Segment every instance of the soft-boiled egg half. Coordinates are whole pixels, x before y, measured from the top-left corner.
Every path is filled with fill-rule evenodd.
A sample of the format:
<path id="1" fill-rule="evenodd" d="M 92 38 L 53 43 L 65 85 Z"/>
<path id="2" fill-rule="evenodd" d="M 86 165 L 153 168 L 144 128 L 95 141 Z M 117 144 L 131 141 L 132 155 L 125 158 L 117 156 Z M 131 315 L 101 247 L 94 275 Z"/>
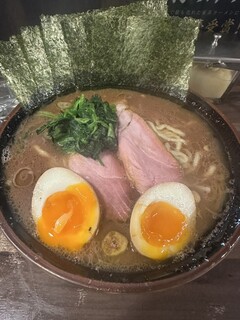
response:
<path id="1" fill-rule="evenodd" d="M 194 198 L 190 189 L 182 183 L 170 182 L 157 185 L 147 190 L 138 200 L 135 205 L 131 216 L 130 225 L 130 235 L 134 246 L 140 254 L 152 259 L 159 260 L 163 260 L 173 256 L 184 249 L 194 237 L 196 217 L 196 207 Z"/>
<path id="2" fill-rule="evenodd" d="M 78 175 L 71 171 L 65 168 L 55 167 L 46 171 L 41 175 L 34 188 L 32 200 L 32 214 L 37 227 L 37 232 L 41 240 L 48 246 L 65 249 L 69 251 L 73 251 L 81 249 L 93 236 L 98 226 L 100 215 L 99 203 L 96 195 L 90 184 Z"/>

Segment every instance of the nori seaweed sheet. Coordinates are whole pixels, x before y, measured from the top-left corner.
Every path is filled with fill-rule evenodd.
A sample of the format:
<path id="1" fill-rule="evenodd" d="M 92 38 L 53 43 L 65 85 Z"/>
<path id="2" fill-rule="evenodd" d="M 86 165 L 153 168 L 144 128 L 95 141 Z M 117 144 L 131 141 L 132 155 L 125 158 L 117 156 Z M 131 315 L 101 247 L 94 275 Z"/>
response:
<path id="1" fill-rule="evenodd" d="M 120 15 L 124 15 L 126 18 L 133 15 L 138 16 L 142 15 L 149 14 L 153 16 L 157 15 L 158 16 L 167 16 L 167 0 L 147 0 L 143 1 L 139 1 L 123 6 L 116 7 L 112 7 L 106 10 L 108 12 L 112 14 Z"/>
<path id="2" fill-rule="evenodd" d="M 91 15 L 91 22 L 89 19 L 87 24 L 85 24 L 89 42 L 91 45 L 91 71 L 92 77 L 91 81 L 93 87 L 102 86 L 111 86 L 121 85 L 121 76 L 122 62 L 121 60 L 124 42 L 124 36 L 126 23 L 126 19 L 121 16 L 117 17 L 116 15 L 112 16 L 110 12 L 98 12 Z"/>
<path id="3" fill-rule="evenodd" d="M 146 14 L 157 15 L 157 16 L 161 15 L 163 16 L 167 16 L 168 11 L 167 0 L 149 0 L 145 1 L 140 1 L 139 3 L 141 7 L 140 6 L 140 10 Z M 138 14 L 136 11 L 135 14 Z"/>
<path id="4" fill-rule="evenodd" d="M 111 86 L 124 85 L 124 80 L 123 67 L 125 63 L 125 56 L 123 56 L 127 18 L 133 15 L 140 16 L 148 14 L 154 15 L 162 17 L 167 15 L 167 0 L 149 0 L 147 1 L 141 1 L 118 7 L 113 7 L 102 11 L 96 10 L 91 13 L 85 21 L 85 31 L 88 43 L 91 44 L 91 48 L 90 52 L 91 56 L 91 76 L 92 74 L 91 84 L 93 87 L 102 86 Z"/>
<path id="5" fill-rule="evenodd" d="M 125 63 L 123 71 L 126 85 L 132 85 L 143 88 L 160 89 L 170 93 L 170 90 L 187 90 L 188 86 L 189 74 L 195 47 L 194 42 L 198 34 L 199 26 L 199 21 L 190 18 L 168 17 L 164 18 L 148 16 L 141 16 L 137 17 L 133 16 L 128 18 L 124 49 L 124 57 Z"/>
<path id="6" fill-rule="evenodd" d="M 46 101 L 55 95 L 54 85 L 52 72 L 50 66 L 45 50 L 44 45 L 39 26 L 32 27 L 28 27 L 21 29 L 21 33 L 20 37 L 18 37 L 27 61 L 34 77 L 40 95 L 42 100 Z"/>
<path id="7" fill-rule="evenodd" d="M 44 44 L 47 55 L 52 72 L 54 83 L 55 89 L 57 94 L 64 94 L 68 92 L 75 90 L 75 84 L 73 71 L 69 54 L 69 50 L 66 42 L 64 36 L 61 24 L 61 16 L 57 15 L 53 16 L 47 16 L 41 15 L 41 24 Z"/>
<path id="8" fill-rule="evenodd" d="M 73 14 L 65 15 L 61 16 L 61 23 L 64 35 L 65 40 L 67 44 L 69 52 L 69 56 L 71 60 L 72 67 L 76 85 L 79 90 L 85 87 L 91 87 L 91 44 L 86 33 L 85 28 L 85 22 L 87 19 L 91 19 L 91 16 L 87 13 L 84 14 Z"/>
<path id="9" fill-rule="evenodd" d="M 10 42 L 0 43 L 0 61 L 2 72 L 8 79 L 19 100 L 27 105 L 46 91 L 46 95 L 41 96 L 42 100 L 55 92 L 59 95 L 67 93 L 76 89 L 84 89 L 98 87 L 125 86 L 169 92 L 181 92 L 188 89 L 189 73 L 194 52 L 194 41 L 197 36 L 199 28 L 199 21 L 190 18 L 168 17 L 167 12 L 166 0 L 149 0 L 136 2 L 126 6 L 115 7 L 104 10 L 94 10 L 90 12 L 50 16 L 41 16 L 41 27 L 24 28 L 18 40 L 23 49 L 23 53 L 17 42 L 17 38 L 12 38 Z"/>
<path id="10" fill-rule="evenodd" d="M 0 41 L 0 71 L 6 78 L 11 88 L 15 94 L 19 102 L 24 106 L 30 108 L 39 103 L 37 96 L 38 96 L 38 90 L 30 69 L 28 64 L 20 47 L 16 36 L 12 36 L 9 41 Z"/>
<path id="11" fill-rule="evenodd" d="M 124 43 L 124 39 L 127 17 L 134 14 L 136 15 L 153 14 L 163 16 L 167 16 L 167 11 L 166 0 L 159 0 L 157 1 L 149 0 L 130 4 L 125 6 L 116 7 L 103 10 L 95 10 L 82 14 L 75 14 L 65 15 L 61 17 L 61 22 L 64 34 L 65 40 L 68 46 L 74 72 L 76 84 L 79 89 L 89 87 L 114 86 L 122 84 L 122 65 L 125 61 L 122 61 L 122 54 Z"/>
<path id="12" fill-rule="evenodd" d="M 119 68 L 120 50 L 122 50 L 123 43 L 123 39 L 121 35 L 122 28 L 121 19 L 115 16 L 113 18 L 108 11 L 93 10 L 95 11 L 79 14 L 63 15 L 61 22 L 65 39 L 68 46 L 74 72 L 76 84 L 79 89 L 97 87 L 109 85 L 115 85 L 119 84 L 119 79 L 118 74 Z"/>

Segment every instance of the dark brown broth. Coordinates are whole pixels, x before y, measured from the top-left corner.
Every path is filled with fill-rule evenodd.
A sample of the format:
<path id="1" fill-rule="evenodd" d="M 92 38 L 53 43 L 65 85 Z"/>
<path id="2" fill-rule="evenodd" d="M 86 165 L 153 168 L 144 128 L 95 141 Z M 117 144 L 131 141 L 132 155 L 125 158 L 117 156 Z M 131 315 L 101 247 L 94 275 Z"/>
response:
<path id="1" fill-rule="evenodd" d="M 188 150 L 193 153 L 200 150 L 202 155 L 200 163 L 193 172 L 186 173 L 183 182 L 193 190 L 197 190 L 201 197 L 201 201 L 198 205 L 197 228 L 197 237 L 201 236 L 213 226 L 214 222 L 224 203 L 226 188 L 226 180 L 228 176 L 228 172 L 225 166 L 225 157 L 220 145 L 210 127 L 194 113 L 183 108 L 168 100 L 127 90 L 115 89 L 104 89 L 100 90 L 83 92 L 87 97 L 91 97 L 94 93 L 100 94 L 103 99 L 115 104 L 122 102 L 128 105 L 131 109 L 148 121 L 154 121 L 158 120 L 162 123 L 170 125 L 185 132 Z M 43 135 L 36 135 L 36 129 L 44 123 L 44 119 L 36 113 L 25 121 L 17 131 L 15 140 L 11 147 L 11 159 L 6 163 L 5 172 L 9 188 L 9 196 L 12 203 L 17 212 L 19 220 L 30 233 L 36 236 L 31 213 L 31 201 L 33 189 L 37 180 L 43 172 L 52 167 L 67 167 L 68 155 L 65 154 L 48 139 Z M 102 253 L 101 242 L 108 231 L 115 230 L 120 232 L 126 236 L 130 242 L 129 223 L 119 223 L 105 220 L 103 211 L 98 232 L 92 241 L 80 252 L 68 257 L 79 263 L 101 269 L 124 271 L 143 269 L 156 266 L 156 263 L 138 254 L 130 244 L 128 250 L 123 254 L 115 258 L 107 257 Z M 12 182 L 17 171 L 24 167 L 30 168 L 34 173 L 34 184 L 24 187 L 15 187 Z M 59 113 L 58 102 L 72 101 L 81 93 L 78 92 L 59 98 L 49 105 L 41 109 L 53 112 Z M 214 190 L 220 188 L 218 200 L 208 194 L 195 188 L 204 185 Z M 204 174 L 211 164 L 216 165 L 216 170 L 213 176 L 203 181 Z M 206 144 L 210 151 L 203 151 Z M 61 252 L 65 257 L 67 253 Z"/>

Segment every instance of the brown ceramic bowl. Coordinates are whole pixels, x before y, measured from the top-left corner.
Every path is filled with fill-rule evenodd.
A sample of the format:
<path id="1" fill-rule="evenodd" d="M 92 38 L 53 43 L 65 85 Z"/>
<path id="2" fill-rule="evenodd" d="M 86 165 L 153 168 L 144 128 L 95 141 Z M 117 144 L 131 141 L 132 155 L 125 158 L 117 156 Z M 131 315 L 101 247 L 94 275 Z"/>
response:
<path id="1" fill-rule="evenodd" d="M 5 234 L 17 249 L 25 256 L 43 269 L 61 278 L 77 284 L 103 291 L 116 292 L 137 292 L 144 291 L 161 290 L 182 284 L 190 281 L 202 275 L 212 268 L 226 256 L 234 245 L 240 236 L 240 144 L 233 130 L 221 114 L 205 101 L 190 93 L 185 106 L 195 112 L 207 122 L 213 129 L 217 137 L 221 141 L 227 155 L 231 176 L 231 187 L 233 191 L 229 196 L 224 207 L 221 217 L 216 223 L 215 228 L 208 233 L 197 245 L 194 252 L 185 257 L 182 261 L 171 263 L 167 263 L 159 269 L 143 272 L 119 273 L 112 273 L 94 270 L 69 261 L 55 254 L 45 247 L 28 233 L 21 224 L 17 222 L 8 202 L 5 190 L 5 185 L 2 161 L 0 172 L 0 224 Z M 10 115 L 0 129 L 0 153 L 2 154 L 4 149 L 11 140 L 18 126 L 27 115 L 19 105 Z"/>

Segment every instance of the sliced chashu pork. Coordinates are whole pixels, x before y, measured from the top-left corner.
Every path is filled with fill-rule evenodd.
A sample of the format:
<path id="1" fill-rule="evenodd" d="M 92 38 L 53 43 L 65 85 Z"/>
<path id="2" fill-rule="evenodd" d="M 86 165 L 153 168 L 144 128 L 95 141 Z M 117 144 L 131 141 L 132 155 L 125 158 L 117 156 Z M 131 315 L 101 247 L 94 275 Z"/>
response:
<path id="1" fill-rule="evenodd" d="M 83 156 L 79 154 L 72 155 L 69 160 L 69 168 L 88 181 L 95 189 L 101 201 L 107 210 L 105 212 L 108 218 L 113 220 L 126 221 L 129 217 L 131 212 L 132 202 L 131 197 L 133 192 L 133 188 L 131 188 L 124 169 L 120 162 L 112 152 L 105 152 L 101 154 L 102 164 L 98 161 Z"/>
<path id="2" fill-rule="evenodd" d="M 123 163 L 124 167 L 129 178 L 139 192 L 143 193 L 152 186 L 164 182 L 180 181 L 182 177 L 182 170 L 179 164 L 173 156 L 168 152 L 163 144 L 142 118 L 122 104 L 118 104 L 117 108 L 119 123 L 118 143 L 119 157 Z"/>

